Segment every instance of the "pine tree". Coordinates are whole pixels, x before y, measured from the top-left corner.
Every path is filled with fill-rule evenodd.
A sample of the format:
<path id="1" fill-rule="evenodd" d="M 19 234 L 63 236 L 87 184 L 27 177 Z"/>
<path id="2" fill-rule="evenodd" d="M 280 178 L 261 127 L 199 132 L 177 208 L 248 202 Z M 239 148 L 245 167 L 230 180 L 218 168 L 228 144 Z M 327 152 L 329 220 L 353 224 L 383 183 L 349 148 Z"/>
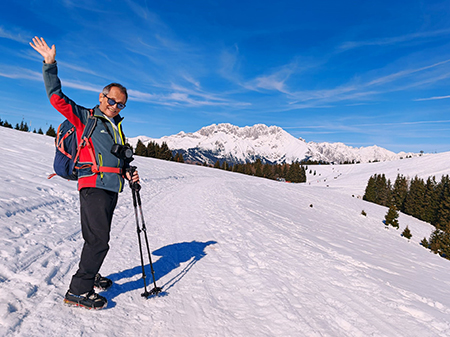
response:
<path id="1" fill-rule="evenodd" d="M 50 125 L 49 128 L 46 133 L 47 136 L 56 137 L 56 132 L 52 125 Z"/>
<path id="2" fill-rule="evenodd" d="M 407 178 L 399 174 L 396 179 L 394 183 L 392 194 L 392 198 L 395 205 L 399 211 L 403 211 L 404 209 L 404 205 L 406 197 L 408 193 L 408 182 Z"/>
<path id="3" fill-rule="evenodd" d="M 429 244 L 431 251 L 444 257 L 448 259 L 450 259 L 450 234 L 447 233 L 438 229 L 436 229 L 431 235 L 429 240 Z"/>
<path id="4" fill-rule="evenodd" d="M 423 179 L 416 177 L 411 180 L 409 191 L 407 196 L 405 200 L 405 207 L 404 211 L 405 213 L 415 217 L 421 219 L 423 218 L 424 210 L 425 183 L 424 183 Z"/>
<path id="5" fill-rule="evenodd" d="M 184 159 L 182 154 L 178 152 L 177 152 L 174 158 L 175 161 L 177 162 L 184 163 Z"/>
<path id="6" fill-rule="evenodd" d="M 227 162 L 224 160 L 222 163 L 222 164 L 220 168 L 224 170 L 227 170 L 228 166 Z"/>
<path id="7" fill-rule="evenodd" d="M 255 176 L 259 177 L 263 177 L 263 175 L 261 159 L 258 158 L 255 162 L 254 164 L 255 170 Z"/>
<path id="8" fill-rule="evenodd" d="M 137 143 L 135 151 L 135 155 L 142 156 L 147 156 L 147 153 L 146 148 L 142 141 L 139 139 Z"/>
<path id="9" fill-rule="evenodd" d="M 429 223 L 434 223 L 436 219 L 437 212 L 439 205 L 438 201 L 438 197 L 436 194 L 437 189 L 436 188 L 438 184 L 437 183 L 434 176 L 428 178 L 425 185 L 425 190 L 423 206 L 424 207 L 423 212 L 423 217 L 420 219 Z"/>
<path id="10" fill-rule="evenodd" d="M 41 128 L 40 127 L 37 133 L 43 135 L 43 132 Z"/>
<path id="11" fill-rule="evenodd" d="M 173 156 L 172 152 L 169 148 L 166 142 L 163 142 L 161 145 L 159 158 L 161 159 L 170 161 L 173 160 Z"/>
<path id="12" fill-rule="evenodd" d="M 300 163 L 299 162 L 295 162 L 290 165 L 286 178 L 286 180 L 295 183 L 301 183 L 306 182 L 306 176 L 303 167 L 300 167 Z"/>
<path id="13" fill-rule="evenodd" d="M 150 141 L 147 145 L 146 150 L 146 154 L 147 156 L 152 158 L 156 158 L 156 143 L 152 141 Z"/>
<path id="14" fill-rule="evenodd" d="M 399 214 L 395 206 L 396 205 L 391 205 L 386 215 L 385 216 L 385 225 L 388 226 L 390 225 L 396 228 L 397 230 L 399 227 L 398 219 L 399 215 Z"/>
<path id="15" fill-rule="evenodd" d="M 273 175 L 274 176 L 272 171 L 273 167 L 274 166 L 267 163 L 263 165 L 263 172 L 262 172 L 264 177 L 269 179 L 273 179 Z"/>
<path id="16" fill-rule="evenodd" d="M 376 175 L 377 177 L 376 173 L 375 175 L 370 177 L 364 193 L 363 200 L 365 200 L 369 202 L 373 202 L 373 204 L 376 200 L 376 195 L 377 195 L 375 182 L 376 180 Z"/>
<path id="17" fill-rule="evenodd" d="M 390 204 L 391 200 L 391 190 L 390 181 L 386 179 L 385 174 L 381 174 L 383 175 L 378 175 L 375 181 L 376 195 L 376 199 L 375 203 L 379 204 L 380 205 L 387 206 Z"/>
<path id="18" fill-rule="evenodd" d="M 441 183 L 442 185 L 440 189 L 439 202 L 437 209 L 436 218 L 434 225 L 439 229 L 450 233 L 450 181 L 448 175 L 443 177 L 442 178 Z"/>
<path id="19" fill-rule="evenodd" d="M 402 233 L 402 236 L 408 239 L 411 239 L 412 235 L 409 228 L 408 227 L 407 225 L 406 227 Z"/>

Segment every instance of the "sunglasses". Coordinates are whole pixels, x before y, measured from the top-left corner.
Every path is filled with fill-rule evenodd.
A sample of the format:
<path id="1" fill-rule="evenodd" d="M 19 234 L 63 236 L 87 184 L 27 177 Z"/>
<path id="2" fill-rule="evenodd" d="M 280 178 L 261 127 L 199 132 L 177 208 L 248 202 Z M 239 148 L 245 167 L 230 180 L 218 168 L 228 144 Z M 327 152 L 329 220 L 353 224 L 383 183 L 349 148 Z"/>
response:
<path id="1" fill-rule="evenodd" d="M 127 106 L 123 103 L 119 103 L 114 100 L 113 99 L 108 97 L 106 94 L 103 94 L 103 96 L 107 98 L 107 103 L 112 106 L 116 104 L 117 104 L 117 108 L 119 109 L 123 109 Z"/>

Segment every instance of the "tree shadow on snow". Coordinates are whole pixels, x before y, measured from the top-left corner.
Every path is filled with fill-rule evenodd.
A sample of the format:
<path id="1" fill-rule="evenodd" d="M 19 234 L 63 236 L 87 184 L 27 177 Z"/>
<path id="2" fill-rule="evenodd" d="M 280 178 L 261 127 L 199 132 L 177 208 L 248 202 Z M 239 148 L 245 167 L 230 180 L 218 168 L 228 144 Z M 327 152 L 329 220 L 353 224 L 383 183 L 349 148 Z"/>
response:
<path id="1" fill-rule="evenodd" d="M 183 262 L 190 262 L 173 277 L 163 285 L 157 283 L 158 287 L 162 288 L 162 292 L 157 296 L 163 296 L 167 295 L 167 291 L 182 279 L 187 272 L 202 258 L 206 255 L 205 248 L 210 245 L 218 243 L 215 241 L 201 242 L 194 241 L 190 242 L 185 242 L 168 245 L 152 252 L 152 259 L 156 282 L 174 270 L 180 267 Z M 106 292 L 102 293 L 102 296 L 106 297 L 108 301 L 107 309 L 115 306 L 114 298 L 119 295 L 130 291 L 139 290 L 140 294 L 144 292 L 144 282 L 142 276 L 142 268 L 139 263 L 136 267 L 106 276 L 114 282 L 112 287 Z M 153 279 L 145 245 L 143 245 L 144 261 L 146 278 L 147 290 L 150 291 L 154 288 Z M 141 276 L 136 280 L 123 283 L 118 283 L 119 280 L 133 277 L 137 275 Z M 139 251 L 137 247 L 136 252 L 136 261 L 140 260 Z M 161 256 L 156 262 L 154 256 Z"/>

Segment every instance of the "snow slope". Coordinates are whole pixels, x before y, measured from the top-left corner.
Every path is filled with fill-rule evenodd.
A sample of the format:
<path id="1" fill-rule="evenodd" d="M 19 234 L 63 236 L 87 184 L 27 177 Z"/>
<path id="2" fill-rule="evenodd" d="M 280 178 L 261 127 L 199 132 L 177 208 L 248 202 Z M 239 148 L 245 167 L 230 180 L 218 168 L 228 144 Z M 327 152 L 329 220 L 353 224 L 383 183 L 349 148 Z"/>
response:
<path id="1" fill-rule="evenodd" d="M 363 201 L 355 196 L 363 193 L 368 178 L 375 173 L 419 175 L 423 176 L 449 174 L 450 153 L 383 163 L 316 167 L 316 175 L 310 175 L 307 184 L 287 184 L 209 168 L 143 158 L 135 160 L 142 178 L 141 193 L 158 286 L 163 286 L 164 295 L 146 300 L 140 296 L 143 290 L 133 208 L 129 187 L 121 194 L 113 222 L 110 251 L 100 272 L 114 280 L 115 286 L 103 294 L 110 301 L 107 309 L 97 312 L 64 306 L 61 301 L 76 270 L 82 243 L 78 219 L 78 195 L 75 184 L 56 177 L 48 181 L 45 176 L 52 172 L 53 138 L 0 128 L 0 181 L 2 193 L 0 199 L 0 335 L 15 336 L 307 336 L 450 336 L 450 262 L 431 253 L 419 245 L 419 241 L 431 232 L 432 226 L 405 215 L 400 216 L 400 230 L 385 229 L 383 223 L 386 208 Z M 407 224 L 413 235 L 411 241 L 401 237 L 400 233 Z"/>

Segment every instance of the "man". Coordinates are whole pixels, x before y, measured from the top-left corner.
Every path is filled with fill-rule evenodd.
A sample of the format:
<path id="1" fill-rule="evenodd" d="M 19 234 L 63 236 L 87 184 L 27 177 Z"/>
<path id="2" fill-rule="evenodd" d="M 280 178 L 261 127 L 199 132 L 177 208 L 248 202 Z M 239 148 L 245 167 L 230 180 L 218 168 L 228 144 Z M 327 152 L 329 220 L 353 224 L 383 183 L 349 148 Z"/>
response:
<path id="1" fill-rule="evenodd" d="M 84 166 L 79 172 L 78 181 L 78 188 L 80 196 L 80 210 L 82 233 L 84 240 L 78 271 L 73 276 L 69 289 L 66 294 L 64 300 L 66 304 L 96 309 L 103 309 L 107 304 L 106 298 L 95 293 L 94 286 L 104 291 L 112 285 L 112 281 L 101 276 L 98 272 L 109 249 L 109 243 L 111 224 L 114 210 L 116 206 L 119 192 L 123 191 L 124 177 L 138 183 L 140 179 L 136 171 L 132 178 L 129 173 L 123 173 L 127 164 L 125 160 L 111 152 L 113 145 L 125 145 L 125 139 L 121 126 L 122 118 L 119 114 L 125 107 L 128 97 L 126 88 L 117 83 L 112 83 L 104 88 L 99 97 L 100 104 L 93 109 L 93 115 L 99 119 L 89 141 L 90 145 L 83 148 L 79 156 L 79 164 Z M 46 90 L 51 104 L 73 124 L 77 130 L 78 142 L 90 115 L 90 110 L 78 105 L 62 93 L 60 81 L 57 74 L 56 53 L 55 44 L 50 48 L 43 38 L 34 37 L 30 45 L 44 57 L 43 73 Z"/>

